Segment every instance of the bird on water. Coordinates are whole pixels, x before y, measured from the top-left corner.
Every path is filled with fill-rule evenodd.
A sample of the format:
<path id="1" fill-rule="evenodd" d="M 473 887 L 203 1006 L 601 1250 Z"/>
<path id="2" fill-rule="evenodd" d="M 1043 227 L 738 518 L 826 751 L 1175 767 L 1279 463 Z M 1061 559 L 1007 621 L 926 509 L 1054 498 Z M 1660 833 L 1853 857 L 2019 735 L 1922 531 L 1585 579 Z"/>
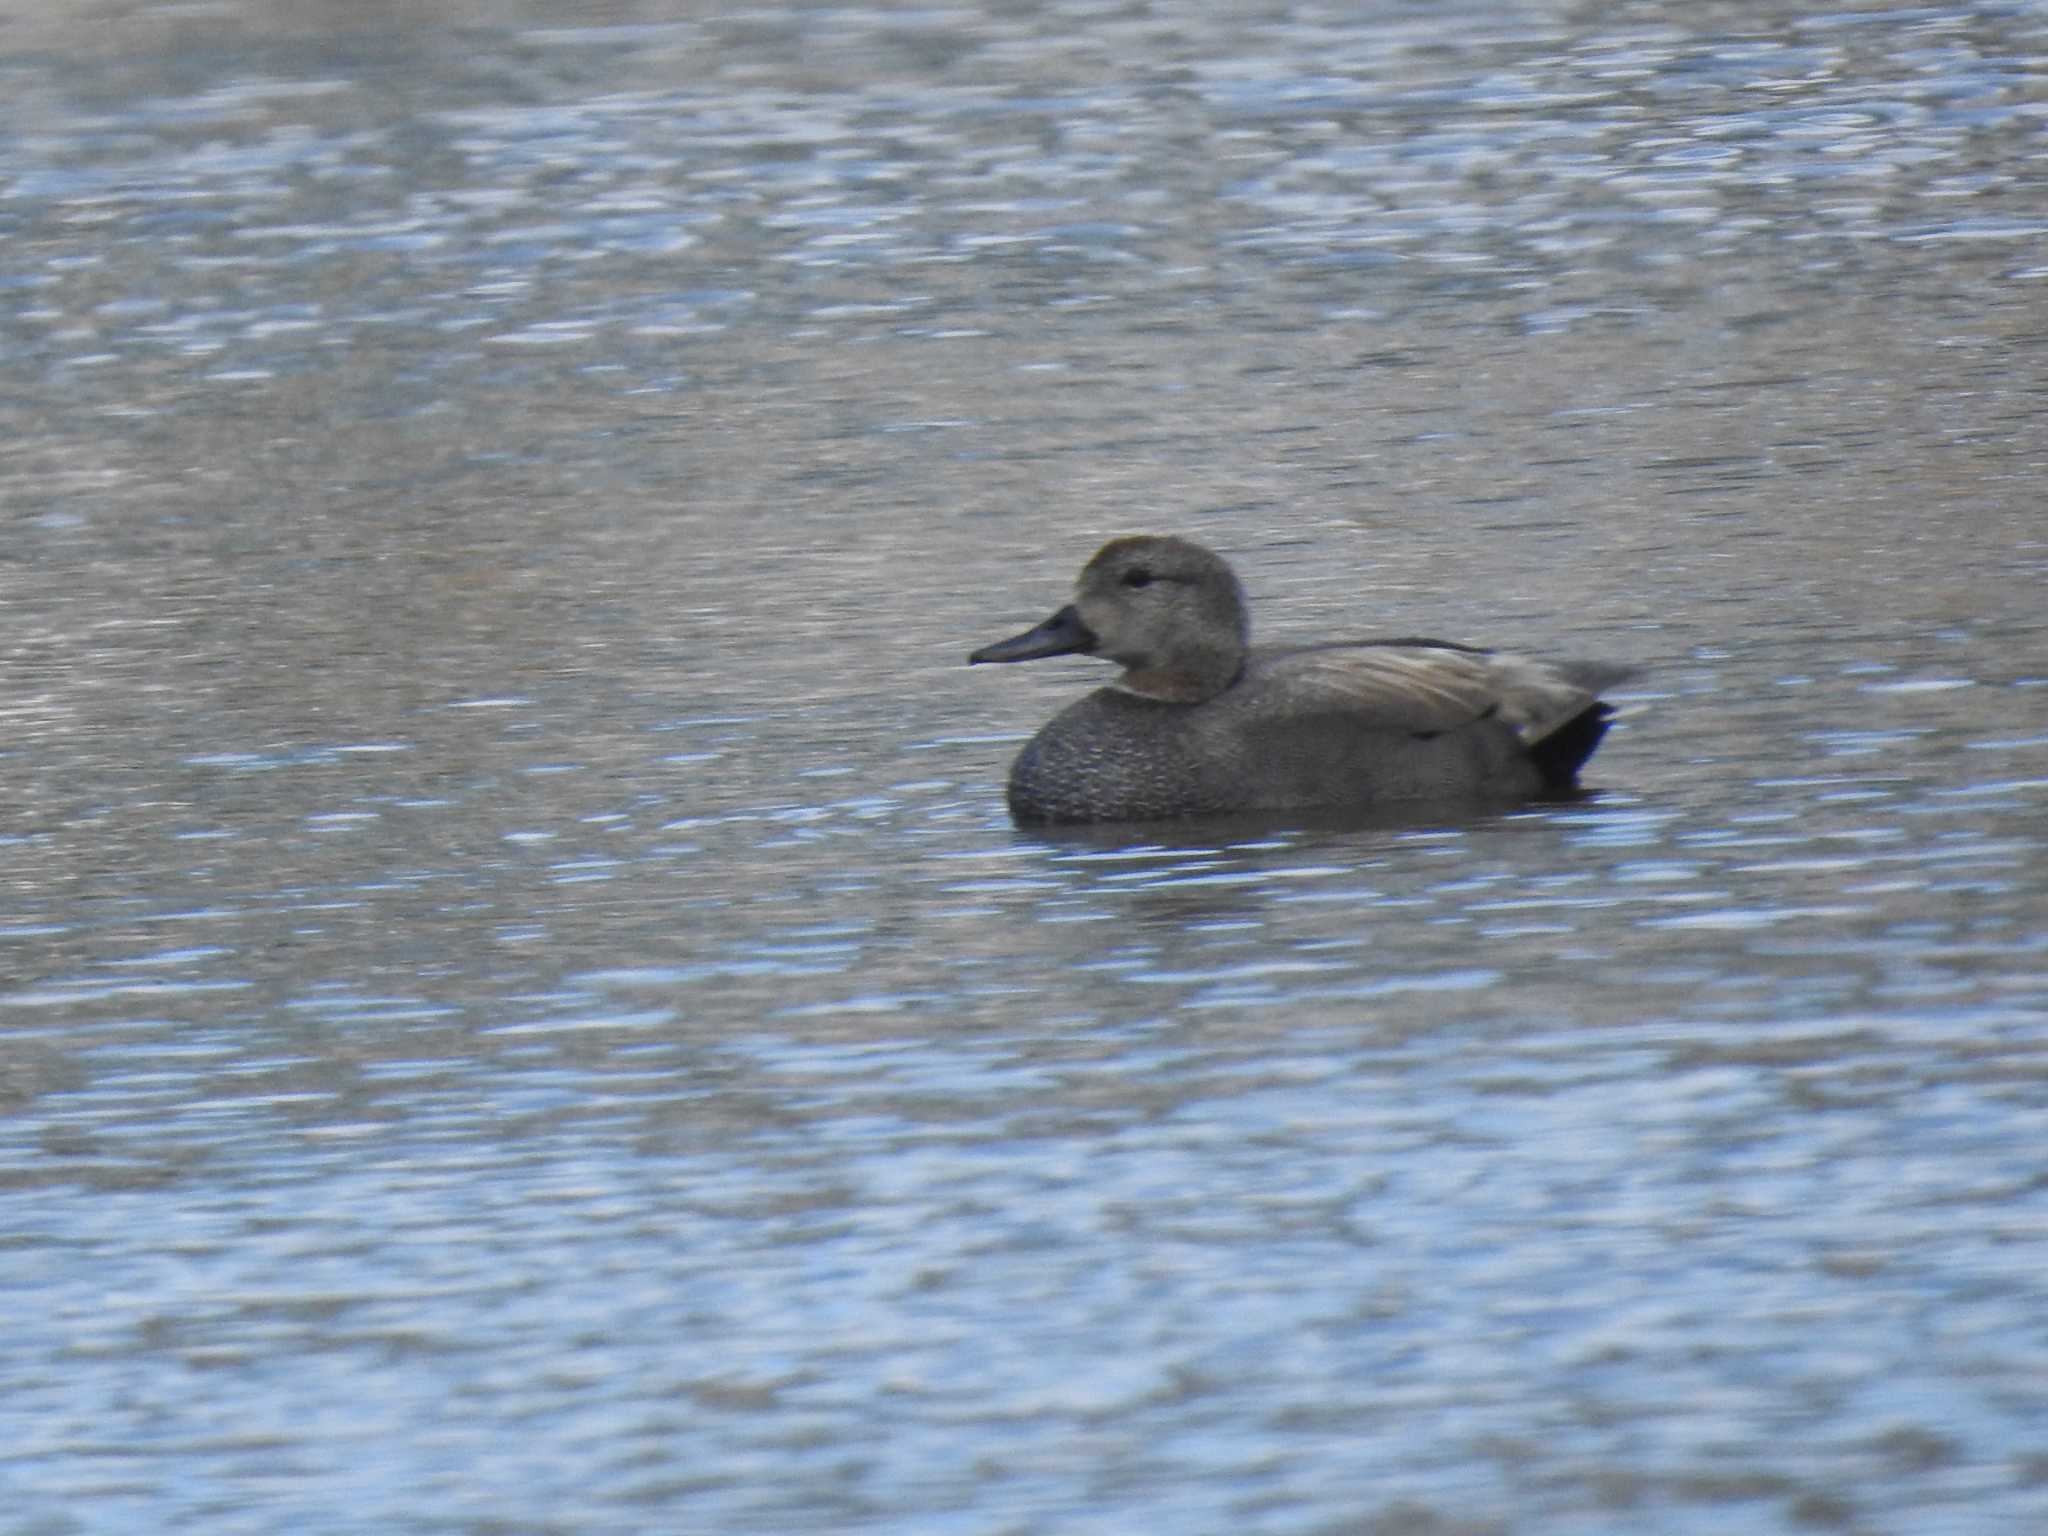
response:
<path id="1" fill-rule="evenodd" d="M 1076 653 L 1118 663 L 1121 675 L 1056 715 L 1024 747 L 1011 767 L 1006 798 L 1019 824 L 1136 821 L 1271 811 L 1383 811 L 1409 804 L 1504 804 L 1576 794 L 1579 770 L 1598 746 L 1614 714 L 1599 693 L 1632 675 L 1632 668 L 1586 661 L 1546 662 L 1447 641 L 1405 637 L 1252 648 L 1244 589 L 1226 560 L 1198 543 L 1172 536 L 1146 535 L 1113 539 L 1082 568 L 1073 601 L 1030 630 L 973 652 L 971 663 L 1015 662 Z"/>

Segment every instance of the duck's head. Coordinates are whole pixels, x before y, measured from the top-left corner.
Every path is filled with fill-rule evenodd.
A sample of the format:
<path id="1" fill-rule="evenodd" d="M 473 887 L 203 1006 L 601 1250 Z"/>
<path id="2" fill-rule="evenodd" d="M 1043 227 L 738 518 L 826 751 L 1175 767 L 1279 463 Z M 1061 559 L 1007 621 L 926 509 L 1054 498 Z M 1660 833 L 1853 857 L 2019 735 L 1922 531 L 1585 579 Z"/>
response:
<path id="1" fill-rule="evenodd" d="M 1190 703 L 1211 697 L 1233 684 L 1243 667 L 1250 627 L 1242 588 L 1227 562 L 1205 547 L 1177 537 L 1147 535 L 1115 539 L 1099 550 L 1079 574 L 1074 601 L 1032 630 L 974 652 L 969 662 L 1010 662 L 1064 654 L 1097 654 L 1125 668 L 1115 687 L 1160 701 Z"/>

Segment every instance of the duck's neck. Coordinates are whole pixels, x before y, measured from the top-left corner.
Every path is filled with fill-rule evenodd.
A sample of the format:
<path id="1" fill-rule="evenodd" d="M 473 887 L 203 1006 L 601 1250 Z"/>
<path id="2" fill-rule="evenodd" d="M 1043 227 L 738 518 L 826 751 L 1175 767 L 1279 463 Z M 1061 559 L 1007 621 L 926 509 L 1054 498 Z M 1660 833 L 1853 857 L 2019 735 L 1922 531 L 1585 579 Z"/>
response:
<path id="1" fill-rule="evenodd" d="M 1217 695 L 1235 683 L 1242 670 L 1242 655 L 1219 655 L 1190 661 L 1182 658 L 1177 666 L 1128 667 L 1111 685 L 1120 691 L 1158 702 L 1186 704 L 1200 703 Z"/>

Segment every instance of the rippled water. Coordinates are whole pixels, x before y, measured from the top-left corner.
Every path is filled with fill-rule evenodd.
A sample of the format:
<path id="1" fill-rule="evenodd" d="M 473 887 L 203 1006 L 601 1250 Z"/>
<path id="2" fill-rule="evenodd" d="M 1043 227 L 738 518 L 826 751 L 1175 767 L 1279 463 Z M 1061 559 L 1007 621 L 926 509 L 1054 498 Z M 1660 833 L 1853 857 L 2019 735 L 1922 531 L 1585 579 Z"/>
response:
<path id="1" fill-rule="evenodd" d="M 0 1529 L 11 1532 L 682 1531 L 1513 1533 L 2022 1531 L 2048 1523 L 2048 617 L 2048 228 L 2038 7 L 1281 6 L 1236 20 L 1209 6 L 554 7 L 471 4 L 0 8 L 0 516 Z M 1186 531 L 1232 554 L 1271 636 L 1417 631 L 1643 664 L 1585 802 L 1441 826 L 1194 825 L 1044 837 L 1010 828 L 1000 781 L 1018 741 L 1096 676 L 1086 662 L 967 671 L 965 652 L 1043 615 L 1104 536 Z"/>

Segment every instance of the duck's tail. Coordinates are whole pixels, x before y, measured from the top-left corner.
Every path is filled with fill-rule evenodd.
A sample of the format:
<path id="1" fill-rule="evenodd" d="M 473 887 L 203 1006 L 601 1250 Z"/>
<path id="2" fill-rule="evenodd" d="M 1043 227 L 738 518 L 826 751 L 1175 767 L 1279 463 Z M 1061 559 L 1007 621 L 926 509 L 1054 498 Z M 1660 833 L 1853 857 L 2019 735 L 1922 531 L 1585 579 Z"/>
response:
<path id="1" fill-rule="evenodd" d="M 1596 700 L 1528 747 L 1529 755 L 1543 777 L 1545 793 L 1557 796 L 1569 796 L 1578 790 L 1578 771 L 1600 744 L 1615 714 L 1613 707 Z"/>

